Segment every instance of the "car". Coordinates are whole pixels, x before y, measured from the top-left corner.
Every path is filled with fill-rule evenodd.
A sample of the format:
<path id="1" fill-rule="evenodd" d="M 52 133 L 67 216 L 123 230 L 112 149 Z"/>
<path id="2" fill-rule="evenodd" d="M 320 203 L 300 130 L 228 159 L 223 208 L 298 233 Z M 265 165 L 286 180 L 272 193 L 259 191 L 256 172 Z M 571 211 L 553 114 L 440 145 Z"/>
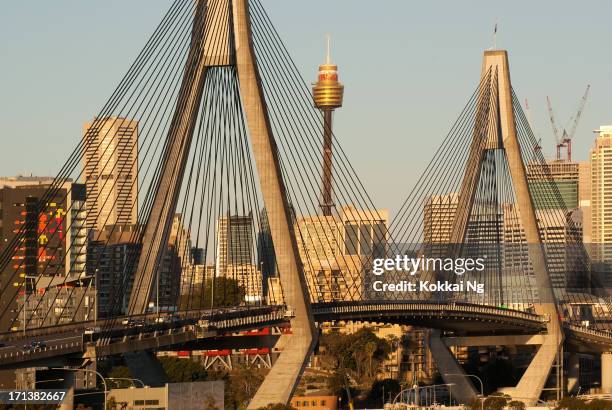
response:
<path id="1" fill-rule="evenodd" d="M 128 319 L 124 319 L 122 322 L 122 324 L 127 326 L 130 327 L 141 327 L 145 325 L 145 324 L 144 320 Z"/>
<path id="2" fill-rule="evenodd" d="M 99 328 L 101 327 L 88 327 L 90 328 L 86 328 L 84 332 L 85 335 L 91 335 L 95 333 L 99 333 L 101 329 Z"/>
<path id="3" fill-rule="evenodd" d="M 32 350 L 37 351 L 35 350 L 40 350 L 47 347 L 46 343 L 43 341 L 31 341 L 30 346 Z"/>
<path id="4" fill-rule="evenodd" d="M 144 320 L 132 320 L 130 326 L 133 327 L 142 327 L 146 324 Z"/>

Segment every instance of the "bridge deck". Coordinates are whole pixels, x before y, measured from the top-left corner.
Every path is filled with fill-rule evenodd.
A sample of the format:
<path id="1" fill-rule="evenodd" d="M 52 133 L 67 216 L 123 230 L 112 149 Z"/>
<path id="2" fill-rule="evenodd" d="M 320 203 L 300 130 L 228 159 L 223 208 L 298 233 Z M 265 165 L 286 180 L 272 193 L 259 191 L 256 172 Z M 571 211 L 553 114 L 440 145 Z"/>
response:
<path id="1" fill-rule="evenodd" d="M 94 321 L 77 323 L 57 327 L 28 330 L 25 335 L 21 333 L 1 334 L 0 338 L 6 345 L 0 349 L 0 368 L 8 368 L 59 356 L 81 354 L 85 357 L 96 357 L 119 354 L 130 351 L 164 348 L 203 339 L 211 339 L 228 333 L 287 323 L 288 319 L 280 306 L 243 309 L 219 309 L 203 315 L 198 311 L 181 312 L 178 319 L 174 322 L 159 324 L 152 323 L 142 327 L 131 327 L 122 324 L 121 318 L 98 320 L 96 326 L 114 326 L 97 334 L 84 335 L 84 329 L 93 327 Z M 545 330 L 546 318 L 532 313 L 490 306 L 460 303 L 429 303 L 372 301 L 356 303 L 313 304 L 313 313 L 317 322 L 353 320 L 386 323 L 407 324 L 440 329 L 463 335 L 492 334 L 535 334 Z M 609 351 L 612 347 L 612 334 L 567 323 L 564 326 L 567 340 L 575 349 L 587 351 Z M 34 340 L 45 340 L 46 347 L 34 351 L 21 348 Z M 210 321 L 207 329 L 197 327 L 199 318 L 205 318 Z M 142 315 L 144 319 L 154 321 L 155 314 Z"/>

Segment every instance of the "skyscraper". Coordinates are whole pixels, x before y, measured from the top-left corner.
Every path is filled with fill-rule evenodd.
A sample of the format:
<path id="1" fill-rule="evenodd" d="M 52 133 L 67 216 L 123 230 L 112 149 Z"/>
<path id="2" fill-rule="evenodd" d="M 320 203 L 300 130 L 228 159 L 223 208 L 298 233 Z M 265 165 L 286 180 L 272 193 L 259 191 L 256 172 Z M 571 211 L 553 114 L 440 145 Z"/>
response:
<path id="1" fill-rule="evenodd" d="M 36 327 L 43 324 L 32 319 L 33 309 L 39 309 L 39 313 L 56 303 L 60 298 L 45 299 L 45 293 L 52 288 L 55 293 L 56 286 L 73 285 L 77 287 L 86 286 L 88 281 L 85 277 L 85 261 L 87 252 L 85 220 L 85 186 L 67 181 L 61 185 L 50 196 L 49 191 L 53 179 L 33 177 L 17 177 L 15 178 L 0 178 L 0 252 L 9 247 L 15 247 L 16 251 L 11 261 L 0 273 L 0 284 L 10 283 L 12 289 L 19 292 L 17 299 L 9 298 L 10 291 L 0 299 L 0 308 L 8 305 L 23 306 L 24 297 L 28 297 L 28 308 L 26 312 L 30 327 Z M 66 305 L 61 306 L 63 320 L 74 313 L 73 309 L 79 308 L 78 304 L 69 306 L 66 299 Z M 52 313 L 47 324 L 55 324 L 52 319 L 56 317 Z"/>
<path id="2" fill-rule="evenodd" d="M 593 147 L 590 152 L 591 180 L 591 205 L 592 227 L 592 241 L 594 245 L 594 259 L 599 262 L 605 262 L 612 261 L 612 125 L 602 126 L 596 131 L 598 136 Z"/>
<path id="3" fill-rule="evenodd" d="M 216 262 L 216 276 L 225 276 L 228 269 L 228 265 L 252 265 L 254 260 L 253 235 L 253 221 L 252 216 L 246 216 L 235 215 L 221 217 L 217 222 L 217 239 Z"/>
<path id="4" fill-rule="evenodd" d="M 128 225 L 137 223 L 138 157 L 138 121 L 115 117 L 101 119 L 96 119 L 92 122 L 84 125 L 83 137 L 85 145 L 85 154 L 83 158 L 84 176 L 87 189 L 88 227 L 100 231 L 104 225 Z"/>
<path id="5" fill-rule="evenodd" d="M 572 210 L 578 208 L 579 174 L 579 163 L 562 160 L 556 160 L 552 161 L 548 161 L 544 164 L 538 163 L 527 163 L 527 174 L 528 184 L 533 200 L 536 209 L 561 209 Z"/>
<path id="6" fill-rule="evenodd" d="M 341 208 L 338 216 L 315 215 L 298 218 L 295 225 L 298 249 L 302 260 L 312 302 L 354 300 L 362 297 L 372 264 L 372 259 L 384 257 L 386 253 L 388 210 L 359 210 L 349 205 Z"/>
<path id="7" fill-rule="evenodd" d="M 591 248 L 588 245 L 592 243 L 592 231 L 591 198 L 591 166 L 590 161 L 584 161 L 579 163 L 579 187 L 578 204 L 582 214 L 583 243 L 587 244 L 587 250 Z"/>
<path id="8" fill-rule="evenodd" d="M 443 195 L 433 195 L 428 197 L 424 206 L 423 233 L 423 238 L 424 242 L 429 244 L 438 243 L 446 244 L 450 242 L 452 233 L 453 224 L 459 200 L 459 194 L 454 192 Z"/>

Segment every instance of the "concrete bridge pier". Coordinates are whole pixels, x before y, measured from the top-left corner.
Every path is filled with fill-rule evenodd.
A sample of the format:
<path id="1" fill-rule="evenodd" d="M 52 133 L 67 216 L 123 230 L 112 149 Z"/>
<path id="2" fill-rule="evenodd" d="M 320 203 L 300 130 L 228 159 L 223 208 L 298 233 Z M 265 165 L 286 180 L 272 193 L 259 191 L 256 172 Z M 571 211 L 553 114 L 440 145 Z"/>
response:
<path id="1" fill-rule="evenodd" d="M 612 393 L 612 352 L 606 352 L 601 354 L 601 387 L 602 393 Z"/>
<path id="2" fill-rule="evenodd" d="M 577 393 L 579 388 L 580 359 L 580 355 L 577 353 L 570 353 L 568 357 L 566 368 L 567 369 L 566 378 L 566 385 L 567 393 L 571 395 Z"/>
<path id="3" fill-rule="evenodd" d="M 444 342 L 440 334 L 440 330 L 432 330 L 429 339 L 429 346 L 432 356 L 441 375 L 445 383 L 454 384 L 453 389 L 453 395 L 459 403 L 466 404 L 476 398 L 478 394 L 472 383 L 460 364 Z"/>

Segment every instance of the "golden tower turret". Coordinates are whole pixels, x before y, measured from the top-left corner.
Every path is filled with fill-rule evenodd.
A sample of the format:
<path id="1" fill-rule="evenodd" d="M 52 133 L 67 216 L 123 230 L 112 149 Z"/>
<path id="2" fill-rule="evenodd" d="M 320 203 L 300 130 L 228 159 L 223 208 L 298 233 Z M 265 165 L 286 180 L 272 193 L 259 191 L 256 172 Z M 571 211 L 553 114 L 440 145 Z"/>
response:
<path id="1" fill-rule="evenodd" d="M 313 96 L 315 107 L 321 110 L 323 114 L 323 141 L 322 180 L 321 207 L 323 214 L 328 216 L 332 214 L 333 203 L 332 192 L 332 115 L 334 110 L 342 106 L 344 86 L 338 80 L 338 75 L 337 66 L 331 63 L 330 50 L 330 39 L 328 35 L 327 42 L 327 51 L 326 62 L 319 66 L 318 77 L 318 81 L 313 86 Z"/>
<path id="2" fill-rule="evenodd" d="M 326 62 L 319 66 L 318 77 L 318 81 L 313 86 L 313 94 L 315 106 L 322 110 L 333 110 L 342 106 L 344 86 L 338 81 L 338 76 L 337 65 L 331 63 L 330 50 L 330 40 L 328 35 L 327 44 L 327 51 Z"/>

